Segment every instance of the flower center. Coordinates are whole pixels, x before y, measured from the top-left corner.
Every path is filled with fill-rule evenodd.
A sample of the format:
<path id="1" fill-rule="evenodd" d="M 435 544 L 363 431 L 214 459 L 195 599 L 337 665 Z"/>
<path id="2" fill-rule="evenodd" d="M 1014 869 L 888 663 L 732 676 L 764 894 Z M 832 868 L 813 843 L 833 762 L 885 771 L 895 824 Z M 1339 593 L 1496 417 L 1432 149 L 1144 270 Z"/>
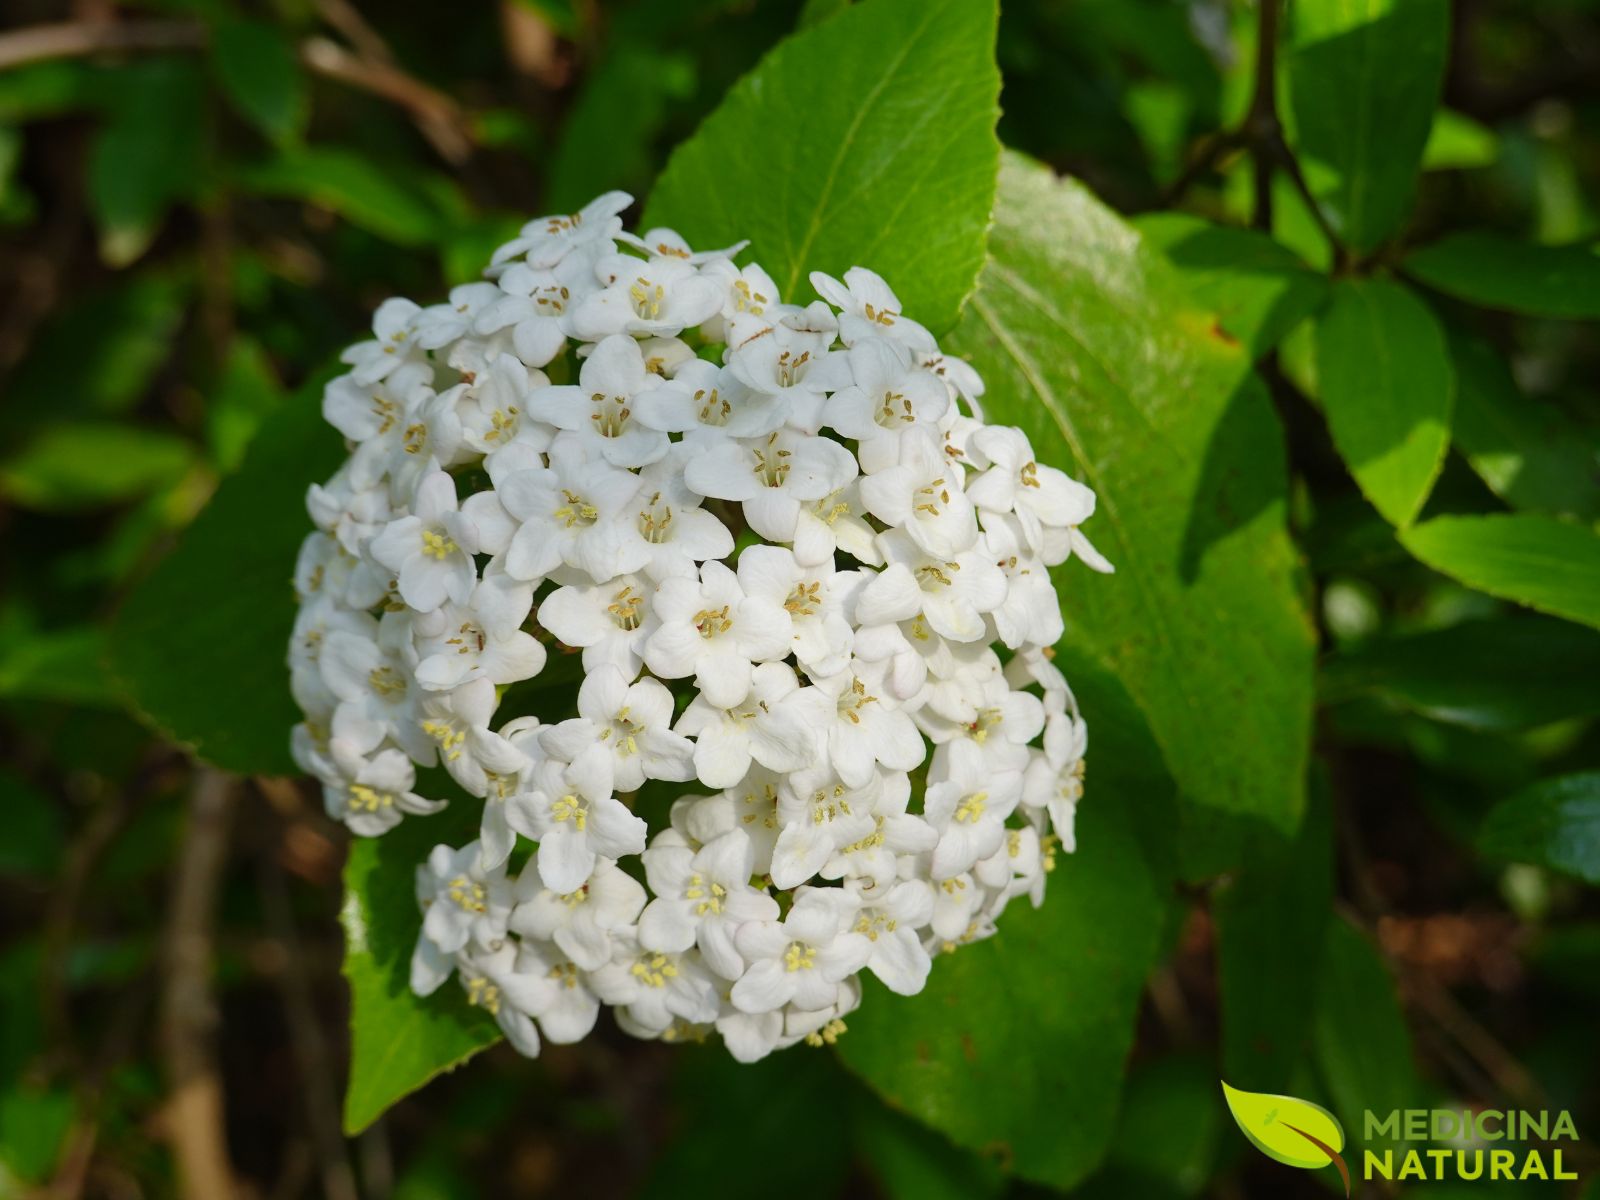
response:
<path id="1" fill-rule="evenodd" d="M 556 509 L 553 515 L 564 523 L 565 527 L 570 529 L 576 526 L 592 526 L 598 519 L 598 508 L 577 494 L 567 489 L 562 489 L 562 496 L 565 502 L 562 506 Z"/>
<path id="2" fill-rule="evenodd" d="M 944 506 L 949 504 L 951 497 L 944 477 L 938 477 L 916 491 L 918 499 L 914 506 L 915 511 L 922 512 L 934 517 L 940 516 Z"/>
<path id="3" fill-rule="evenodd" d="M 635 591 L 632 585 L 626 585 L 614 595 L 606 610 L 616 627 L 625 632 L 631 632 L 637 629 L 641 623 L 642 619 L 640 610 L 643 602 L 642 594 Z"/>
<path id="4" fill-rule="evenodd" d="M 915 574 L 922 589 L 927 591 L 953 586 L 952 574 L 960 570 L 959 564 L 951 560 L 941 563 L 928 563 L 917 568 Z"/>
<path id="5" fill-rule="evenodd" d="M 659 318 L 663 307 L 665 294 L 663 286 L 659 284 L 653 284 L 641 275 L 628 290 L 635 314 L 641 319 L 652 320 Z"/>
<path id="6" fill-rule="evenodd" d="M 787 971 L 792 972 L 813 969 L 815 965 L 816 952 L 814 947 L 796 941 L 789 944 L 784 954 L 784 963 Z"/>
<path id="7" fill-rule="evenodd" d="M 552 317 L 564 314 L 570 295 L 569 290 L 564 286 L 547 286 L 531 297 L 539 316 Z"/>
<path id="8" fill-rule="evenodd" d="M 604 393 L 595 393 L 590 396 L 595 409 L 590 415 L 591 421 L 595 422 L 596 431 L 602 436 L 608 438 L 617 438 L 627 431 L 632 409 L 628 406 L 626 397 L 608 395 Z"/>
<path id="9" fill-rule="evenodd" d="M 394 802 L 394 793 L 381 791 L 364 784 L 353 783 L 348 786 L 348 806 L 352 811 L 376 813 L 381 809 L 390 808 Z"/>
<path id="10" fill-rule="evenodd" d="M 700 874 L 695 874 L 690 877 L 685 893 L 685 898 L 697 902 L 694 907 L 695 915 L 719 914 L 723 912 L 727 889 L 719 883 L 706 881 Z"/>
<path id="11" fill-rule="evenodd" d="M 407 685 L 406 678 L 389 666 L 385 665 L 374 669 L 369 674 L 369 685 L 375 693 L 386 699 L 398 698 L 406 693 Z"/>
<path id="12" fill-rule="evenodd" d="M 858 725 L 861 719 L 860 711 L 865 705 L 876 701 L 877 697 L 867 693 L 864 683 L 858 677 L 853 679 L 850 688 L 841 694 L 836 705 L 839 716 L 847 719 Z"/>
<path id="13" fill-rule="evenodd" d="M 985 790 L 965 796 L 954 811 L 954 818 L 958 823 L 969 824 L 974 824 L 981 818 L 986 809 L 988 796 Z"/>
<path id="14" fill-rule="evenodd" d="M 694 403 L 699 406 L 698 419 L 703 424 L 713 426 L 725 425 L 731 413 L 731 405 L 720 396 L 717 388 L 697 390 L 694 395 Z"/>
<path id="15" fill-rule="evenodd" d="M 492 1015 L 497 1015 L 500 1005 L 500 990 L 485 977 L 477 976 L 464 981 L 469 1005 L 481 1007 Z"/>
<path id="16" fill-rule="evenodd" d="M 725 605 L 717 609 L 704 609 L 695 614 L 695 626 L 702 637 L 709 640 L 718 635 L 726 633 L 732 628 L 733 623 L 729 614 L 730 606 Z"/>
<path id="17" fill-rule="evenodd" d="M 639 530 L 642 537 L 651 544 L 662 544 L 671 540 L 674 516 L 670 504 L 662 504 L 662 493 L 658 491 L 651 496 L 645 509 L 639 513 Z"/>
<path id="18" fill-rule="evenodd" d="M 442 561 L 459 548 L 456 542 L 446 534 L 433 530 L 423 530 L 422 535 L 422 554 L 438 561 Z"/>
<path id="19" fill-rule="evenodd" d="M 480 884 L 463 875 L 459 875 L 449 882 L 447 896 L 459 907 L 465 911 L 481 914 L 487 912 L 486 889 Z"/>
<path id="20" fill-rule="evenodd" d="M 881 403 L 877 406 L 874 416 L 875 421 L 880 427 L 891 429 L 900 423 L 914 423 L 915 415 L 911 402 L 900 393 L 894 392 L 884 392 Z"/>
<path id="21" fill-rule="evenodd" d="M 769 299 L 764 294 L 753 291 L 747 281 L 741 278 L 735 281 L 733 288 L 733 302 L 735 311 L 761 315 Z"/>
<path id="22" fill-rule="evenodd" d="M 645 985 L 654 988 L 664 987 L 667 981 L 678 976 L 678 969 L 675 962 L 665 954 L 639 955 L 631 968 L 631 974 Z"/>
<path id="23" fill-rule="evenodd" d="M 766 446 L 757 448 L 753 451 L 756 461 L 754 472 L 764 486 L 775 488 L 782 487 L 790 471 L 792 452 L 779 446 L 777 433 L 770 435 Z"/>
<path id="24" fill-rule="evenodd" d="M 803 351 L 797 354 L 789 350 L 782 350 L 779 355 L 776 366 L 777 380 L 781 387 L 792 387 L 799 383 L 807 373 L 811 360 L 810 351 Z"/>
<path id="25" fill-rule="evenodd" d="M 572 822 L 576 831 L 581 832 L 586 830 L 588 811 L 588 804 L 582 797 L 569 793 L 558 798 L 551 804 L 551 814 L 558 823 Z"/>
<path id="26" fill-rule="evenodd" d="M 447 761 L 456 761 L 461 757 L 467 736 L 466 731 L 456 729 L 453 722 L 437 720 L 424 720 L 421 725 L 423 732 L 434 739 L 438 743 L 442 757 Z"/>
<path id="27" fill-rule="evenodd" d="M 813 616 L 820 608 L 820 581 L 802 581 L 796 585 L 784 602 L 784 608 L 795 616 Z"/>

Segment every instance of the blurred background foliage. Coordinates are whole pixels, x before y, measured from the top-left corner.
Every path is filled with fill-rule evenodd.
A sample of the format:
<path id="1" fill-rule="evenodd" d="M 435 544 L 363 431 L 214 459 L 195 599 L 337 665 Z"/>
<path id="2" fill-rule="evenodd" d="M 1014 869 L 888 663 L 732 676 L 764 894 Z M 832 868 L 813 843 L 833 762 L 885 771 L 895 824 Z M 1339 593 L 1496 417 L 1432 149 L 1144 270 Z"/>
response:
<path id="1" fill-rule="evenodd" d="M 402 1102 L 369 1132 L 348 1141 L 337 1132 L 347 1053 L 337 921 L 343 839 L 312 797 L 279 780 L 233 780 L 196 766 L 134 714 L 105 664 L 109 617 L 206 502 L 263 422 L 364 328 L 386 296 L 428 298 L 472 277 L 489 251 L 531 214 L 566 208 L 612 186 L 645 195 L 668 154 L 761 54 L 797 26 L 825 20 L 847 0 L 502 0 L 474 5 L 358 5 L 351 0 L 12 0 L 0 29 L 0 1195 L 163 1196 L 174 1192 L 187 1130 L 224 1121 L 227 1165 L 246 1195 L 403 1197 L 680 1195 L 876 1195 L 894 1198 L 1044 1194 L 1005 1175 L 1005 1155 L 965 1152 L 890 1109 L 824 1053 L 789 1052 L 754 1069 L 713 1054 L 597 1037 L 531 1063 L 502 1050 Z M 1325 1183 L 1253 1155 L 1222 1118 L 1215 1081 L 1310 1011 L 1309 1052 L 1276 1085 L 1292 1092 L 1314 1077 L 1340 1110 L 1435 1101 L 1569 1109 L 1591 1131 L 1600 1119 L 1600 634 L 1528 612 L 1423 567 L 1365 499 L 1331 445 L 1316 395 L 1315 303 L 1270 301 L 1261 368 L 1289 437 L 1292 525 L 1304 550 L 1321 664 L 1312 810 L 1291 846 L 1262 834 L 1224 839 L 1175 891 L 1145 991 L 1116 1130 L 1080 1194 L 1109 1198 L 1318 1194 Z M 1458 0 L 1413 209 L 1400 237 L 1340 251 L 1287 172 L 1262 195 L 1245 142 L 1226 132 L 1249 127 L 1260 13 L 1244 0 L 1011 0 L 1003 6 L 1001 140 L 1077 177 L 1122 214 L 1187 214 L 1241 227 L 1254 222 L 1314 270 L 1287 260 L 1290 287 L 1326 288 L 1321 271 L 1399 263 L 1409 248 L 1471 230 L 1538 246 L 1593 247 L 1600 193 L 1600 8 L 1590 0 Z M 1451 298 L 1451 266 L 1410 268 L 1445 324 L 1457 382 L 1453 446 L 1426 512 L 1538 511 L 1591 524 L 1600 512 L 1593 277 L 1482 308 Z M 1181 217 L 1143 215 L 1137 224 L 1224 314 L 1236 300 L 1227 275 L 1250 250 L 1209 245 Z M 171 994 L 183 933 L 197 908 L 214 914 L 214 992 Z M 1376 936 L 1336 919 L 1316 963 L 1295 964 L 1298 916 L 1334 910 Z M 1262 965 L 1287 990 L 1249 997 Z"/>

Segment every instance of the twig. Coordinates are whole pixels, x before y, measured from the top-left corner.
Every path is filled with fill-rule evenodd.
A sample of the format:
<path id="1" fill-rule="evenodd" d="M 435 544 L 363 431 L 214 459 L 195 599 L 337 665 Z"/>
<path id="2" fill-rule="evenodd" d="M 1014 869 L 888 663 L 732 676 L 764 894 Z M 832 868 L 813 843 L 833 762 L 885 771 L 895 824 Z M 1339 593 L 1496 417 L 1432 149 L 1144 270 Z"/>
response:
<path id="1" fill-rule="evenodd" d="M 1272 140 L 1282 140 L 1276 101 L 1276 58 L 1282 0 L 1260 0 L 1260 17 L 1252 99 L 1242 129 L 1251 147 L 1254 172 L 1252 222 L 1254 228 L 1270 232 L 1272 221 L 1271 181 L 1275 158 L 1271 151 Z"/>
<path id="2" fill-rule="evenodd" d="M 219 880 L 227 857 L 232 784 L 227 775 L 203 766 L 197 770 L 190 797 L 188 825 L 181 848 L 169 903 L 163 953 L 165 978 L 161 1005 L 160 1038 L 170 1092 L 165 1115 L 166 1132 L 174 1151 L 182 1196 L 190 1200 L 222 1200 L 235 1194 L 235 1180 L 226 1145 L 222 1087 L 211 1044 L 216 1015 L 211 989 L 214 928 Z"/>
<path id="3" fill-rule="evenodd" d="M 1220 165 L 1226 156 L 1248 145 L 1244 129 L 1214 131 L 1204 137 L 1178 177 L 1163 190 L 1160 202 L 1161 209 L 1170 208 L 1198 181 Z"/>
<path id="4" fill-rule="evenodd" d="M 326 77 L 386 99 L 409 112 L 423 135 L 443 158 L 454 164 L 462 163 L 471 155 L 472 147 L 465 119 L 453 100 L 446 95 L 390 64 L 359 57 L 329 39 L 314 36 L 301 43 L 300 58 L 309 68 Z"/>
<path id="5" fill-rule="evenodd" d="M 334 1076 L 323 1032 L 317 1017 L 283 874 L 277 863 L 264 857 L 259 864 L 260 889 L 268 927 L 285 952 L 283 968 L 277 977 L 306 1108 L 307 1121 L 326 1200 L 358 1200 L 355 1178 L 340 1133 L 339 1106 L 331 1085 Z"/>
<path id="6" fill-rule="evenodd" d="M 355 53 L 326 38 L 311 37 L 300 44 L 300 59 L 309 69 L 325 77 L 384 99 L 407 111 L 436 152 L 452 164 L 460 164 L 470 156 L 473 144 L 468 120 L 450 97 L 407 73 L 397 65 L 379 39 L 380 55 Z M 36 26 L 0 33 L 0 70 L 35 62 L 117 51 L 199 50 L 207 44 L 207 29 L 197 21 L 132 21 L 68 23 Z"/>
<path id="7" fill-rule="evenodd" d="M 152 20 L 133 22 L 71 22 L 22 28 L 0 34 L 0 71 L 34 62 L 62 58 L 80 57 L 110 51 L 142 51 L 199 48 L 205 44 L 207 36 L 204 27 L 197 22 L 170 20 Z"/>

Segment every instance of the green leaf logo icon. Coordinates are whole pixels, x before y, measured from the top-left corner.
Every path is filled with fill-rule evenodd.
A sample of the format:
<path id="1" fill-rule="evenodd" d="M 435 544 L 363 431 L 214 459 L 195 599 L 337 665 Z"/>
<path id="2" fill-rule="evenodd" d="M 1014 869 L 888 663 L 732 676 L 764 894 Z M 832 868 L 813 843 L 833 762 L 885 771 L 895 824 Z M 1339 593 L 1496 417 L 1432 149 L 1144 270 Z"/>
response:
<path id="1" fill-rule="evenodd" d="M 1269 1157 L 1284 1164 L 1304 1169 L 1316 1169 L 1333 1163 L 1344 1180 L 1346 1195 L 1351 1194 L 1348 1168 L 1340 1154 L 1346 1144 L 1342 1128 L 1332 1114 L 1318 1105 L 1291 1096 L 1249 1092 L 1234 1088 L 1223 1080 L 1222 1089 L 1233 1117 L 1250 1142 Z"/>

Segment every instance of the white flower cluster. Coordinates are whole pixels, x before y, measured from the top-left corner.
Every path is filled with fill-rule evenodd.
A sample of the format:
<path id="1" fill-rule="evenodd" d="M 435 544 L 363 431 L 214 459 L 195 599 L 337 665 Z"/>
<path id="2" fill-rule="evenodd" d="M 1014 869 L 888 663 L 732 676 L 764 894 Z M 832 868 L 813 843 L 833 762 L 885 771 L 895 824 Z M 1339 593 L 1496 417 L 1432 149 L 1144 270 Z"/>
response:
<path id="1" fill-rule="evenodd" d="M 798 1040 L 831 1041 L 860 998 L 863 968 L 905 995 L 924 986 L 932 954 L 987 935 L 1012 896 L 1040 902 L 1058 844 L 1071 851 L 1086 731 L 1049 649 L 1064 627 L 1047 569 L 1075 556 L 1097 570 L 1111 569 L 1077 530 L 1094 509 L 1093 492 L 1037 460 L 1021 430 L 983 424 L 976 372 L 940 350 L 871 271 L 810 278 L 823 303 L 787 305 L 759 265 L 735 266 L 737 248 L 697 254 L 670 230 L 624 234 L 619 216 L 631 198 L 612 192 L 574 215 L 537 220 L 495 254 L 485 281 L 456 288 L 445 305 L 388 300 L 325 394 L 324 415 L 349 441 L 349 460 L 307 500 L 315 525 L 296 567 L 300 609 L 290 653 L 294 694 L 307 717 L 292 736 L 298 762 L 323 783 L 328 813 L 367 836 L 443 806 L 416 794 L 416 767 L 440 764 L 483 806 L 480 838 L 458 849 L 438 845 L 417 874 L 423 925 L 411 968 L 414 990 L 430 994 L 454 972 L 523 1053 L 585 1036 L 604 1002 L 627 1032 L 654 1039 L 720 1033 L 737 1059 L 752 1060 Z M 540 674 L 551 651 L 582 658 L 575 717 L 548 724 L 524 714 L 494 727 L 504 694 Z M 630 806 L 649 780 L 698 784 L 654 833 Z"/>

